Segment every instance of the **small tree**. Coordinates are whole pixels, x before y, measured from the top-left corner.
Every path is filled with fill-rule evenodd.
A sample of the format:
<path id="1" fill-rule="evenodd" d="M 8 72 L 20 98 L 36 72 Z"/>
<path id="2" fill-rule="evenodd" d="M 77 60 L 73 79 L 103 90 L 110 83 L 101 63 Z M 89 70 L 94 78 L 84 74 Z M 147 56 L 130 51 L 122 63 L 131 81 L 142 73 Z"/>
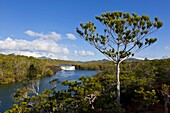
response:
<path id="1" fill-rule="evenodd" d="M 32 93 L 33 93 L 37 95 L 38 95 L 39 88 L 40 80 L 38 80 L 39 75 L 38 77 L 38 71 L 37 67 L 33 64 L 30 64 L 30 66 L 28 70 L 27 79 L 27 87 L 29 87 Z"/>
<path id="2" fill-rule="evenodd" d="M 154 43 L 158 39 L 154 38 L 148 38 L 148 36 L 156 31 L 160 28 L 161 28 L 163 24 L 156 16 L 154 20 L 155 21 L 151 21 L 149 17 L 146 15 L 138 16 L 137 14 L 133 13 L 132 14 L 119 12 L 108 12 L 103 14 L 99 17 L 100 16 L 96 16 L 96 19 L 103 24 L 104 28 L 104 29 L 102 34 L 96 32 L 96 26 L 91 22 L 87 22 L 86 24 L 80 23 L 81 29 L 78 28 L 76 29 L 78 34 L 93 46 L 106 56 L 116 64 L 116 71 L 117 91 L 117 100 L 120 104 L 120 80 L 119 82 L 120 69 L 119 67 L 121 62 L 128 58 L 129 57 L 134 56 L 135 53 L 140 51 Z"/>

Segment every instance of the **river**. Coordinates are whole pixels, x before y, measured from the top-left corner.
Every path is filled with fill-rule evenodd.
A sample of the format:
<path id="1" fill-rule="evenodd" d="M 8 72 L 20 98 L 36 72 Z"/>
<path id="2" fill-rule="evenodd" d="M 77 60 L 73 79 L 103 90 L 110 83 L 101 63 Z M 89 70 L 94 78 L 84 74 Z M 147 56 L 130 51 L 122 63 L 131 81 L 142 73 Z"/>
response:
<path id="1" fill-rule="evenodd" d="M 60 71 L 58 72 L 54 75 L 49 77 L 45 77 L 41 79 L 40 80 L 40 88 L 39 93 L 43 92 L 46 89 L 48 89 L 52 87 L 52 86 L 48 83 L 52 80 L 59 77 L 60 81 L 69 80 L 78 80 L 79 77 L 84 76 L 90 76 L 98 73 L 98 71 L 82 70 L 76 70 L 74 71 Z M 8 109 L 12 107 L 13 103 L 14 103 L 12 98 L 12 94 L 15 93 L 16 90 L 22 86 L 22 84 L 20 83 L 14 83 L 16 84 L 0 85 L 0 102 L 1 100 L 0 109 L 0 113 L 3 112 Z M 62 85 L 58 84 L 57 86 L 57 90 L 63 89 Z"/>

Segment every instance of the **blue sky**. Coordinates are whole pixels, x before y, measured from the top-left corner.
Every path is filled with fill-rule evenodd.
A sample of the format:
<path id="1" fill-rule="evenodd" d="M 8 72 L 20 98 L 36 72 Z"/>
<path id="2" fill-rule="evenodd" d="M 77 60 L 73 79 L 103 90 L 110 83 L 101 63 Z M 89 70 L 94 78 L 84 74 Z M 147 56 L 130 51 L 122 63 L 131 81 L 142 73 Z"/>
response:
<path id="1" fill-rule="evenodd" d="M 103 55 L 85 41 L 79 37 L 76 32 L 76 28 L 79 27 L 80 22 L 86 22 L 90 21 L 97 22 L 94 17 L 108 11 L 113 12 L 111 11 L 135 12 L 139 15 L 146 14 L 152 19 L 157 15 L 161 21 L 162 20 L 164 24 L 162 28 L 155 33 L 149 36 L 158 38 L 158 40 L 155 44 L 148 48 L 135 55 L 135 57 L 140 58 L 161 58 L 164 56 L 170 57 L 170 12 L 169 14 L 170 9 L 169 4 L 170 4 L 170 0 L 165 0 L 161 1 L 155 0 L 140 0 L 142 1 L 134 0 L 1 0 L 0 3 L 0 53 L 7 54 L 16 53 L 14 54 L 31 55 L 36 57 L 40 57 L 44 56 L 52 58 L 61 59 L 66 59 L 79 61 L 83 61 L 104 59 L 106 57 Z"/>

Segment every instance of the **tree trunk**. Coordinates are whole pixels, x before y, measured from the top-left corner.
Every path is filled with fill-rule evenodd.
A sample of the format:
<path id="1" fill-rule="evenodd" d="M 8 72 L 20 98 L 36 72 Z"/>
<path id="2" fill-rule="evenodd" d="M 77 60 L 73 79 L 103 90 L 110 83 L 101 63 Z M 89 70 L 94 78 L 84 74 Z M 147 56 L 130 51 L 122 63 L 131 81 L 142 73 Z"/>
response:
<path id="1" fill-rule="evenodd" d="M 119 78 L 120 72 L 120 66 L 119 68 L 120 63 L 118 62 L 116 65 L 116 75 L 117 89 L 117 97 L 116 101 L 120 104 L 120 82 Z"/>
<path id="2" fill-rule="evenodd" d="M 166 100 L 165 105 L 165 113 L 168 113 L 168 104 Z"/>

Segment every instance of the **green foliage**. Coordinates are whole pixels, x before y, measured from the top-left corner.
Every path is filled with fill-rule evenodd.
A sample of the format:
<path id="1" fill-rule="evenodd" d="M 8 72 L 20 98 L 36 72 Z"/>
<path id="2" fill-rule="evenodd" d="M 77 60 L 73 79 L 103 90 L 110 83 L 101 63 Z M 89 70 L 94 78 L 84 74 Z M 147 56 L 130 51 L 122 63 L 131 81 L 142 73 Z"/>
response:
<path id="1" fill-rule="evenodd" d="M 134 55 L 135 51 L 138 51 L 143 49 L 149 46 L 158 40 L 155 38 L 148 38 L 148 35 L 154 32 L 158 29 L 162 27 L 163 23 L 157 18 L 159 17 L 155 17 L 154 21 L 151 21 L 149 17 L 146 15 L 138 16 L 137 14 L 133 13 L 132 14 L 120 12 L 106 12 L 108 13 L 104 13 L 100 16 L 96 16 L 96 20 L 98 20 L 103 26 L 103 34 L 97 32 L 97 27 L 91 22 L 87 22 L 86 24 L 80 23 L 81 29 L 77 28 L 77 33 L 83 38 L 97 49 L 102 53 L 110 58 L 115 61 L 117 61 L 116 57 L 120 61 L 124 58 Z"/>
<path id="2" fill-rule="evenodd" d="M 154 89 L 153 89 L 150 91 L 144 91 L 146 90 L 142 87 L 141 86 L 139 90 L 135 90 L 135 92 L 142 96 L 142 100 L 143 98 L 141 105 L 141 106 L 146 105 L 146 106 L 148 110 L 149 106 L 156 104 L 159 102 L 158 97 L 157 98 L 156 93 Z"/>
<path id="3" fill-rule="evenodd" d="M 25 102 L 21 102 L 20 106 L 19 106 L 16 104 L 14 104 L 12 109 L 4 112 L 5 113 L 30 113 L 31 109 L 27 107 L 27 103 Z"/>
<path id="4" fill-rule="evenodd" d="M 169 65 L 170 63 L 170 59 L 164 59 L 160 60 L 151 60 L 139 61 L 141 60 L 133 61 L 128 60 L 123 62 L 120 66 L 122 69 L 120 78 L 121 84 L 121 105 L 115 101 L 116 97 L 116 82 L 115 77 L 116 79 L 114 68 L 112 68 L 113 64 L 109 62 L 102 63 L 103 67 L 101 68 L 105 69 L 101 71 L 97 75 L 93 76 L 86 77 L 82 76 L 76 81 L 63 81 L 62 84 L 67 87 L 67 90 L 56 91 L 56 86 L 55 84 L 60 82 L 59 79 L 55 79 L 50 82 L 53 85 L 51 89 L 47 90 L 42 93 L 38 95 L 28 96 L 27 92 L 31 92 L 32 90 L 28 88 L 24 87 L 16 92 L 15 97 L 16 101 L 19 102 L 10 109 L 5 112 L 10 113 L 16 113 L 16 109 L 19 111 L 29 113 L 42 113 L 47 112 L 56 113 L 54 112 L 61 113 L 65 112 L 72 113 L 91 113 L 99 111 L 103 112 L 120 113 L 124 112 L 128 113 L 149 111 L 151 107 L 157 104 L 160 104 L 164 98 L 158 93 L 162 91 L 166 93 L 168 90 L 169 84 L 165 84 L 170 82 L 169 78 L 168 80 L 170 69 Z M 86 64 L 97 65 L 101 63 L 100 62 L 90 62 Z M 82 65 L 88 66 L 82 63 L 78 64 L 76 65 L 84 66 Z M 37 69 L 37 65 L 35 65 L 34 69 Z M 106 69 L 104 66 L 108 66 Z M 163 80 L 167 77 L 165 81 Z"/>
<path id="5" fill-rule="evenodd" d="M 35 59 L 37 58 L 15 55 L 2 55 L 1 53 L 0 58 L 0 84 L 7 84 L 12 83 L 25 81 L 27 78 L 27 77 L 31 79 L 37 79 L 41 77 L 50 76 L 54 75 L 56 72 L 60 70 L 60 69 L 61 68 L 56 65 L 65 64 L 71 64 L 75 66 L 77 70 L 99 70 L 108 69 L 106 68 L 110 67 L 111 63 L 106 61 L 96 62 L 84 62 L 86 63 L 81 62 L 67 61 L 59 60 L 41 59 Z"/>
<path id="6" fill-rule="evenodd" d="M 25 101 L 23 100 L 28 97 L 28 92 L 32 91 L 31 90 L 30 88 L 26 87 L 22 87 L 22 88 L 17 90 L 15 94 L 14 92 L 13 98 L 15 102 Z"/>
<path id="7" fill-rule="evenodd" d="M 162 89 L 165 94 L 168 94 L 169 93 L 169 89 L 170 85 L 162 84 Z"/>
<path id="8" fill-rule="evenodd" d="M 109 61 L 95 61 L 93 62 L 94 61 L 90 62 L 80 63 L 74 64 L 78 70 L 105 70 L 112 67 L 113 69 L 112 65 L 113 67 L 113 63 Z"/>
<path id="9" fill-rule="evenodd" d="M 38 75 L 37 76 L 38 71 L 36 67 L 35 68 L 34 64 L 30 64 L 30 66 L 28 70 L 28 73 L 26 77 L 30 80 L 32 80 L 36 79 Z"/>
<path id="10" fill-rule="evenodd" d="M 44 91 L 43 93 L 38 95 L 39 96 L 32 96 L 32 97 L 19 95 L 19 97 L 23 96 L 22 97 L 22 100 L 20 104 L 18 105 L 18 109 L 27 109 L 31 110 L 29 112 L 39 113 L 50 112 L 57 112 L 80 113 L 88 113 L 98 109 L 100 109 L 113 112 L 114 111 L 119 111 L 123 112 L 123 109 L 120 107 L 121 106 L 114 101 L 111 101 L 115 99 L 115 92 L 113 87 L 115 84 L 113 81 L 114 77 L 110 75 L 105 75 L 107 76 L 102 76 L 90 77 L 92 76 L 86 77 L 82 76 L 79 80 L 80 81 L 63 81 L 62 83 L 63 85 L 68 87 L 68 89 L 66 90 L 55 91 L 55 90 L 54 86 L 52 89 Z M 14 113 L 15 108 L 13 105 L 13 108 L 7 111 L 7 112 L 11 111 L 11 113 Z M 58 80 L 56 80 L 49 82 L 51 83 L 58 82 Z M 23 101 L 26 105 L 26 108 L 25 106 L 23 107 L 22 103 Z M 25 93 L 25 90 L 20 91 Z M 21 100 L 20 98 L 18 99 Z"/>
<path id="11" fill-rule="evenodd" d="M 56 73 L 61 68 L 57 68 L 56 65 L 61 62 L 65 62 L 64 61 L 50 60 L 42 59 L 38 59 L 31 57 L 21 56 L 17 55 L 17 56 L 12 54 L 10 55 L 4 55 L 0 54 L 0 84 L 6 84 L 18 82 L 25 81 L 25 79 L 29 78 L 30 79 L 35 79 L 46 76 L 50 76 Z"/>

